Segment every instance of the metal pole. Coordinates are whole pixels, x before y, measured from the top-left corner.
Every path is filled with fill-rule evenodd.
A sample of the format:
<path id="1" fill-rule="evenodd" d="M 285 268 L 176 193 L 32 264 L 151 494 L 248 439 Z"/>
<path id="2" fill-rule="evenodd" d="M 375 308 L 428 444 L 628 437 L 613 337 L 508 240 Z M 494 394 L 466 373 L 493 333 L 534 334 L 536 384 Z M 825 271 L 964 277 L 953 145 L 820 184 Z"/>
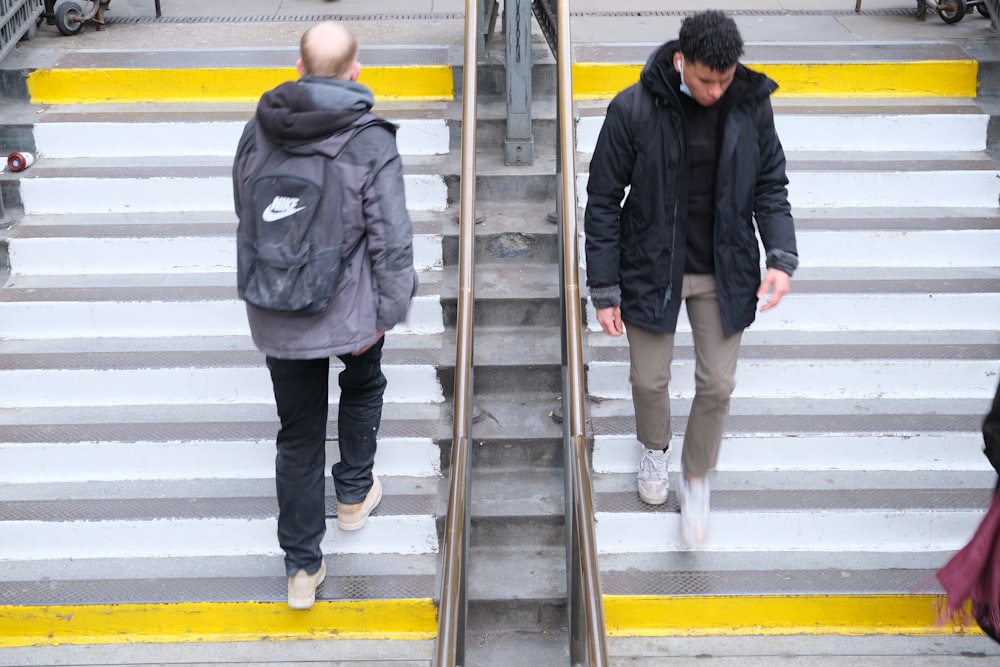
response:
<path id="1" fill-rule="evenodd" d="M 578 235 L 575 177 L 575 142 L 573 118 L 571 37 L 568 0 L 559 0 L 557 13 L 558 123 L 558 158 L 561 169 L 560 211 L 562 218 L 562 265 L 565 300 L 565 339 L 567 382 L 564 394 L 569 407 L 564 412 L 564 422 L 571 436 L 571 455 L 566 464 L 570 471 L 573 490 L 573 513 L 567 516 L 567 523 L 573 523 L 576 536 L 567 566 L 579 574 L 579 590 L 570 590 L 571 623 L 580 629 L 571 629 L 571 635 L 586 633 L 576 641 L 571 639 L 571 663 L 603 667 L 608 664 L 604 621 L 594 529 L 592 518 L 593 503 L 585 425 L 581 295 L 579 281 Z"/>
<path id="2" fill-rule="evenodd" d="M 469 450 L 472 411 L 473 367 L 474 254 L 475 232 L 474 228 L 476 168 L 475 138 L 477 107 L 477 78 L 479 21 L 478 0 L 466 0 L 466 12 L 463 78 L 459 260 L 459 274 L 453 439 L 449 501 L 444 540 L 438 634 L 433 665 L 437 667 L 451 667 L 464 664 L 468 598 L 467 581 L 471 514 L 467 511 L 470 494 L 471 462 Z"/>
<path id="3" fill-rule="evenodd" d="M 506 54 L 507 109 L 507 131 L 504 149 L 504 159 L 506 165 L 533 165 L 533 142 L 531 108 L 532 78 L 531 0 L 505 0 Z"/>

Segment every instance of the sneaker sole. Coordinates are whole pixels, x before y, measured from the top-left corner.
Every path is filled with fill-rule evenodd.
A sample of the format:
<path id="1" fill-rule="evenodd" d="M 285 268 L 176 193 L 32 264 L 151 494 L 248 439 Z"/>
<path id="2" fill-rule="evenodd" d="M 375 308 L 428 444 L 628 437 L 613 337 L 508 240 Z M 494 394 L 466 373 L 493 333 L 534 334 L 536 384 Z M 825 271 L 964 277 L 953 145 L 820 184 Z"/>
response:
<path id="1" fill-rule="evenodd" d="M 649 496 L 640 491 L 638 494 L 641 500 L 645 503 L 651 505 L 662 505 L 666 503 L 669 492 L 669 488 L 661 497 L 657 496 Z"/>
<path id="2" fill-rule="evenodd" d="M 340 530 L 348 531 L 349 532 L 361 529 L 365 524 L 369 516 L 378 506 L 382 498 L 381 487 L 370 509 L 358 520 L 350 523 L 342 522 L 338 515 L 337 525 Z"/>

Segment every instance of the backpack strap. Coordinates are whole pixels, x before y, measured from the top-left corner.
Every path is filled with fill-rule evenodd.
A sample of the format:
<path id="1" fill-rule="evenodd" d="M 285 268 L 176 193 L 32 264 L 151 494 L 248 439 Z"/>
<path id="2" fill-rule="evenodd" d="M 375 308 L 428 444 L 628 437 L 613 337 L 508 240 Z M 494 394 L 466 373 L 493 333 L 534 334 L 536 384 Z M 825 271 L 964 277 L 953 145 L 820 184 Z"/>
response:
<path id="1" fill-rule="evenodd" d="M 630 122 L 633 149 L 637 153 L 642 145 L 653 104 L 653 97 L 640 80 L 633 85 L 633 97 Z"/>

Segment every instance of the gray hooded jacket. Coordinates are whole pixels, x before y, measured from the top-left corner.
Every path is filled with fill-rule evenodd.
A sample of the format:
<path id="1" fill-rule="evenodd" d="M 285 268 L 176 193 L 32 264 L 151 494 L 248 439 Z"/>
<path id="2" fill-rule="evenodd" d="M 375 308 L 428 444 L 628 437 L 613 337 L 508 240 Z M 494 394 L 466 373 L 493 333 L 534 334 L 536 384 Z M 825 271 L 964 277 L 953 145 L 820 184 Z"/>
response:
<path id="1" fill-rule="evenodd" d="M 233 169 L 234 197 L 237 216 L 246 198 L 248 161 L 254 150 L 254 132 L 256 123 L 274 143 L 296 145 L 322 143 L 325 153 L 335 156 L 357 127 L 368 125 L 356 133 L 326 177 L 341 182 L 344 194 L 344 254 L 360 242 L 360 248 L 344 266 L 340 282 L 327 310 L 315 316 L 290 315 L 264 310 L 246 303 L 249 325 L 255 345 L 268 356 L 284 359 L 315 359 L 351 353 L 374 343 L 377 331 L 386 332 L 404 320 L 417 287 L 417 278 L 413 263 L 412 228 L 405 202 L 402 164 L 395 141 L 395 126 L 370 114 L 374 99 L 369 89 L 355 82 L 322 78 L 303 78 L 296 82 L 288 82 L 262 95 L 255 118 L 248 122 L 238 147 Z"/>

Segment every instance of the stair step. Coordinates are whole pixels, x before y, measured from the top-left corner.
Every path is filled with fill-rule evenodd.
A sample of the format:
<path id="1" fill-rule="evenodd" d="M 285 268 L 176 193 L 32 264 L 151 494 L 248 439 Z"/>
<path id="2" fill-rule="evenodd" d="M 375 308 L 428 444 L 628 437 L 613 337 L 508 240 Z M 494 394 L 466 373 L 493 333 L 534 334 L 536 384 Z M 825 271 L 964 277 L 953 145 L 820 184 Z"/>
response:
<path id="1" fill-rule="evenodd" d="M 128 106 L 88 106 L 74 110 L 65 109 L 45 114 L 33 128 L 34 141 L 39 159 L 93 158 L 100 155 L 102 160 L 115 157 L 220 156 L 232 159 L 245 125 L 254 112 L 254 105 L 218 105 L 215 109 L 181 108 L 170 110 L 160 109 L 158 104 L 146 113 Z M 450 147 L 450 132 L 448 120 L 440 116 L 445 110 L 443 104 L 434 105 L 428 104 L 425 108 L 405 114 L 392 104 L 380 110 L 387 119 L 399 125 L 396 138 L 400 154 L 404 156 L 448 154 Z"/>
<path id="2" fill-rule="evenodd" d="M 11 520 L 4 522 L 5 532 L 12 539 L 2 550 L 4 560 L 23 560 L 81 558 L 128 559 L 138 557 L 154 557 L 272 555 L 281 554 L 275 538 L 277 518 L 240 518 L 104 520 L 96 523 L 69 522 L 55 523 Z M 334 522 L 328 520 L 327 533 L 321 545 L 324 553 L 334 555 L 345 553 L 434 553 L 438 547 L 435 519 L 429 509 L 426 514 L 371 516 L 364 530 L 351 533 L 338 530 Z"/>
<path id="3" fill-rule="evenodd" d="M 34 216 L 13 231 L 8 246 L 12 271 L 18 275 L 53 275 L 134 273 L 229 273 L 235 282 L 236 262 L 236 217 L 221 211 L 214 214 L 201 213 L 189 219 L 186 213 L 120 214 L 75 216 L 71 215 Z M 442 265 L 441 221 L 437 219 L 436 230 L 431 222 L 418 219 L 414 226 L 414 265 L 419 270 L 434 270 Z"/>
<path id="4" fill-rule="evenodd" d="M 829 434 L 886 435 L 932 433 L 978 432 L 992 400 L 983 397 L 944 398 L 937 397 L 920 399 L 850 398 L 799 399 L 733 398 L 727 425 L 727 433 L 757 435 L 820 435 Z M 595 434 L 635 435 L 634 413 L 629 399 L 604 399 L 591 404 L 591 417 Z M 683 432 L 683 416 L 689 413 L 691 402 L 689 398 L 672 399 L 674 432 Z"/>
<path id="5" fill-rule="evenodd" d="M 172 165 L 144 166 L 123 161 L 116 165 L 110 160 L 95 168 L 80 161 L 61 160 L 57 166 L 39 161 L 18 184 L 25 214 L 128 212 L 203 211 L 233 211 L 231 160 L 224 162 L 184 157 Z M 431 173 L 413 173 L 408 166 L 403 178 L 408 207 L 414 210 L 445 210 L 448 200 L 447 188 L 437 166 L 424 167 Z M 74 193 L 71 197 L 52 197 L 53 192 Z"/>
<path id="6" fill-rule="evenodd" d="M 825 551 L 897 551 L 920 550 L 940 553 L 942 566 L 951 554 L 967 544 L 981 521 L 987 502 L 980 506 L 949 511 L 878 509 L 775 511 L 748 507 L 746 512 L 712 509 L 710 539 L 702 546 L 691 549 L 681 537 L 679 512 L 595 512 L 597 546 L 599 553 L 697 551 L 777 552 Z"/>
<path id="7" fill-rule="evenodd" d="M 188 602 L 234 602 L 283 603 L 287 598 L 287 584 L 283 577 L 265 575 L 258 577 L 225 575 L 198 577 L 168 577 L 154 574 L 148 578 L 67 580 L 8 582 L 18 587 L 18 600 L 4 600 L 0 596 L 0 603 L 37 606 L 80 605 L 112 605 L 118 608 L 132 604 L 174 604 Z M 328 573 L 323 585 L 317 592 L 317 601 L 358 599 L 358 592 L 363 590 L 367 600 L 431 598 L 435 591 L 433 574 L 418 575 L 406 574 L 406 567 L 412 563 L 397 564 L 398 572 L 376 572 L 368 575 L 352 574 L 340 564 L 349 554 L 335 554 L 329 559 L 336 562 L 339 574 Z M 229 572 L 246 572 L 246 566 L 238 561 L 230 563 Z M 280 572 L 282 564 L 272 558 L 270 570 Z M 192 561 L 196 558 L 172 557 L 170 561 Z M 137 558 L 130 558 L 128 570 L 132 570 Z M 369 559 L 377 554 L 368 554 Z M 225 557 L 231 561 L 236 557 Z"/>
<path id="8" fill-rule="evenodd" d="M 777 133 L 786 152 L 809 150 L 888 152 L 912 150 L 916 142 L 925 150 L 985 150 L 989 115 L 970 99 L 943 100 L 939 99 L 871 100 L 799 99 L 778 98 L 773 100 Z M 577 126 L 577 145 L 580 152 L 591 153 L 604 120 L 606 102 L 591 102 L 581 110 Z"/>
<path id="9" fill-rule="evenodd" d="M 145 482 L 165 481 L 179 487 L 192 479 L 246 480 L 274 478 L 274 438 L 279 426 L 276 420 L 272 424 L 262 423 L 260 430 L 264 431 L 270 426 L 271 439 L 224 441 L 206 430 L 202 432 L 202 439 L 87 442 L 82 441 L 16 442 L 8 441 L 0 445 L 0 484 L 19 485 L 19 493 L 26 484 L 58 484 L 109 481 L 123 486 L 125 479 Z M 380 437 L 375 462 L 376 469 L 381 475 L 436 479 L 440 474 L 440 449 L 431 437 L 398 437 Z M 340 458 L 336 441 L 330 441 L 326 449 L 326 461 L 331 468 Z M 88 430 L 86 424 L 64 425 L 65 429 L 73 428 L 83 439 Z M 158 429 L 156 424 L 141 425 L 148 438 L 154 438 Z M 392 430 L 403 430 L 386 418 L 385 423 Z M 114 437 L 104 429 L 99 430 L 106 437 Z"/>
<path id="10" fill-rule="evenodd" d="M 756 360 L 749 358 L 741 360 L 737 371 L 734 398 L 855 398 L 859 399 L 954 398 L 965 397 L 990 398 L 996 389 L 997 367 L 995 359 L 971 360 L 925 360 L 899 359 L 871 361 L 862 364 L 855 360 L 795 359 Z M 628 363 L 592 362 L 589 366 L 589 391 L 596 398 L 631 398 Z M 672 367 L 671 396 L 688 398 L 694 395 L 694 359 L 675 359 Z"/>
<path id="11" fill-rule="evenodd" d="M 237 336 L 247 334 L 245 305 L 237 298 L 233 277 L 222 274 L 131 276 L 120 274 L 115 276 L 90 277 L 86 276 L 20 277 L 10 282 L 0 294 L 0 339 L 96 337 Z M 402 333 L 439 333 L 443 331 L 440 297 L 433 295 L 434 276 L 425 274 L 421 281 L 421 291 L 428 294 L 414 297 L 407 319 L 393 330 Z"/>
<path id="12" fill-rule="evenodd" d="M 901 473 L 934 472 L 954 481 L 943 473 L 953 470 L 962 474 L 989 473 L 992 469 L 982 453 L 982 438 L 972 433 L 921 433 L 864 435 L 860 434 L 796 435 L 754 435 L 731 432 L 723 440 L 717 470 L 719 474 L 744 480 L 746 485 L 755 484 L 759 475 L 796 474 L 803 478 L 824 477 L 833 480 L 846 473 L 857 474 L 867 483 L 873 471 L 889 471 L 882 481 L 883 485 L 891 484 L 893 479 L 906 479 Z M 634 476 L 641 449 L 633 434 L 608 434 L 594 436 L 593 467 L 595 472 L 628 474 Z M 671 471 L 679 471 L 683 439 L 678 432 L 670 462 Z M 924 484 L 934 482 L 930 475 L 925 475 Z M 628 484 L 634 488 L 634 478 Z"/>

